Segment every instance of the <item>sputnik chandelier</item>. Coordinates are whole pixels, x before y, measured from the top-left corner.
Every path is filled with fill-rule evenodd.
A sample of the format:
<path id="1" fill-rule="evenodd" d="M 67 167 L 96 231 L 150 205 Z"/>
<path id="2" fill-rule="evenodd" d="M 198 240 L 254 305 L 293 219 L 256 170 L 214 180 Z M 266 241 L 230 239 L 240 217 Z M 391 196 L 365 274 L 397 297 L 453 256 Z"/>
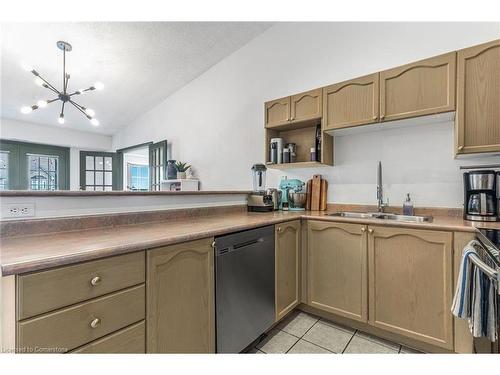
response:
<path id="1" fill-rule="evenodd" d="M 60 114 L 58 120 L 59 124 L 64 124 L 65 121 L 64 114 L 66 104 L 71 104 L 85 116 L 93 126 L 99 126 L 99 121 L 94 117 L 95 113 L 92 109 L 84 107 L 74 101 L 74 97 L 90 91 L 103 89 L 103 84 L 99 82 L 85 89 L 80 89 L 70 93 L 68 90 L 68 82 L 70 78 L 70 74 L 66 73 L 66 52 L 70 52 L 72 48 L 71 44 L 63 41 L 57 41 L 57 46 L 63 53 L 63 71 L 62 90 L 58 90 L 44 78 L 32 67 L 24 66 L 24 68 L 35 76 L 35 83 L 40 86 L 52 91 L 56 96 L 55 98 L 47 100 L 39 100 L 35 105 L 22 107 L 20 112 L 27 114 L 32 112 L 37 109 L 46 107 L 49 104 L 60 100 L 62 103 Z"/>

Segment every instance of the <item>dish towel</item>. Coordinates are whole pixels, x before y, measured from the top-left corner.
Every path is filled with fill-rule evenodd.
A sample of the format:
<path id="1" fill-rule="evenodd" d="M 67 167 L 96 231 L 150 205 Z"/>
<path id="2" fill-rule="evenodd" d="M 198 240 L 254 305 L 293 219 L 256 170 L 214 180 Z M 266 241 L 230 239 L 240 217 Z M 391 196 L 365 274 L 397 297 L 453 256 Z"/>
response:
<path id="1" fill-rule="evenodd" d="M 497 339 L 497 330 L 496 311 L 497 301 L 496 284 L 478 267 L 470 260 L 470 255 L 478 255 L 474 247 L 478 242 L 473 240 L 464 248 L 456 290 L 451 310 L 454 316 L 459 318 L 468 319 L 470 331 L 474 337 L 485 337 L 494 343 Z"/>

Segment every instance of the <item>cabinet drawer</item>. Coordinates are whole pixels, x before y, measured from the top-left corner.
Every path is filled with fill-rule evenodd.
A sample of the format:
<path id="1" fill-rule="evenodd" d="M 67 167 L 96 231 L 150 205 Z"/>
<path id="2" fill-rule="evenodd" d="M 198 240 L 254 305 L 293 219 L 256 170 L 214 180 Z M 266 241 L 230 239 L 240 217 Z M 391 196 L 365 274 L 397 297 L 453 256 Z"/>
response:
<path id="1" fill-rule="evenodd" d="M 138 323 L 111 334 L 77 349 L 71 352 L 74 353 L 84 353 L 91 354 L 104 353 L 102 354 L 111 353 L 145 353 L 145 325 L 144 320 Z"/>
<path id="2" fill-rule="evenodd" d="M 55 269 L 19 276 L 17 280 L 18 320 L 27 318 L 80 302 L 135 285 L 145 282 L 145 252 L 137 252 L 103 259 Z"/>
<path id="3" fill-rule="evenodd" d="M 145 286 L 141 285 L 64 309 L 18 323 L 18 347 L 28 352 L 34 349 L 38 351 L 54 351 L 56 347 L 58 352 L 70 350 L 102 337 L 110 333 L 144 319 L 145 315 Z"/>

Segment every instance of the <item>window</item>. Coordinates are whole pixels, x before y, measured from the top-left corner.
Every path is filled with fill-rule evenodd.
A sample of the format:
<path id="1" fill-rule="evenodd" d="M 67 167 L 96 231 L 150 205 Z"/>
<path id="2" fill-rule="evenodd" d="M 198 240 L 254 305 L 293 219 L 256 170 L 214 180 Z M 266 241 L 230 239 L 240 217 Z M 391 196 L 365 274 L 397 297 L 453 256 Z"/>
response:
<path id="1" fill-rule="evenodd" d="M 145 191 L 149 190 L 149 165 L 140 165 L 127 163 L 127 170 L 128 170 L 127 174 L 128 178 L 127 185 L 128 190 L 137 191 Z"/>
<path id="2" fill-rule="evenodd" d="M 69 167 L 69 148 L 63 147 L 22 142 L 4 140 L 0 140 L 0 190 L 65 190 L 69 189 L 69 178 L 70 174 Z"/>
<path id="3" fill-rule="evenodd" d="M 0 190 L 8 190 L 9 188 L 9 152 L 7 151 L 0 151 Z"/>
<path id="4" fill-rule="evenodd" d="M 80 187 L 82 190 L 101 191 L 107 191 L 116 190 L 119 188 L 117 184 L 119 164 L 117 160 L 117 154 L 115 153 L 87 151 L 80 151 Z"/>
<path id="5" fill-rule="evenodd" d="M 27 154 L 29 186 L 29 190 L 58 190 L 58 166 L 59 158 L 56 156 L 52 156 L 36 154 Z"/>

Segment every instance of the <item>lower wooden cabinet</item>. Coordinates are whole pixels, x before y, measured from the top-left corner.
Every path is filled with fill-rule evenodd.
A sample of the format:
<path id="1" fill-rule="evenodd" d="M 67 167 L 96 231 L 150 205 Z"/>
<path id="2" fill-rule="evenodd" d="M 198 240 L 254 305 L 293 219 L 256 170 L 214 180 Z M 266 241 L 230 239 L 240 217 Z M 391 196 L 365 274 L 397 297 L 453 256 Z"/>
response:
<path id="1" fill-rule="evenodd" d="M 134 354 L 145 353 L 145 322 L 143 321 L 137 323 L 90 343 L 71 352 L 72 353 L 97 354 Z"/>
<path id="2" fill-rule="evenodd" d="M 374 326 L 446 349 L 453 349 L 453 319 L 450 311 L 452 300 L 453 281 L 452 276 L 452 232 L 447 232 L 385 227 L 370 227 L 368 238 L 369 260 L 369 323 Z"/>
<path id="3" fill-rule="evenodd" d="M 146 348 L 148 353 L 213 353 L 215 349 L 214 288 L 214 257 L 212 243 L 214 238 L 209 238 L 148 250 L 147 255 L 147 339 Z"/>
<path id="4" fill-rule="evenodd" d="M 275 281 L 276 279 L 275 292 L 276 320 L 279 320 L 298 305 L 299 301 L 299 281 L 300 275 L 299 271 L 300 259 L 300 235 L 301 229 L 300 220 L 280 224 L 275 226 Z"/>
<path id="5" fill-rule="evenodd" d="M 308 221 L 307 275 L 307 300 L 309 305 L 329 312 L 362 322 L 367 322 L 368 317 L 367 276 L 367 252 L 366 225 L 315 221 Z"/>

